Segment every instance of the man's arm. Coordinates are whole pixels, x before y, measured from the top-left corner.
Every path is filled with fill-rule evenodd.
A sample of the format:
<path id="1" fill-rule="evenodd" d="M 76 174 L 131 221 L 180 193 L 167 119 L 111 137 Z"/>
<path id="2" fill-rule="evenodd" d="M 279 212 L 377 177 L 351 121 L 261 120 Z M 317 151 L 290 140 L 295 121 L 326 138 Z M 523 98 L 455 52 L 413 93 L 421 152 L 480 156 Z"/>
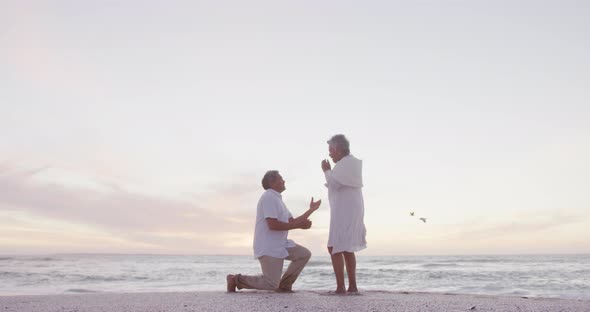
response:
<path id="1" fill-rule="evenodd" d="M 306 218 L 307 219 L 301 219 L 296 221 L 295 219 L 290 219 L 288 223 L 282 222 L 275 218 L 265 218 L 268 225 L 269 229 L 277 231 L 286 231 L 294 229 L 308 229 L 312 226 L 312 222 Z"/>

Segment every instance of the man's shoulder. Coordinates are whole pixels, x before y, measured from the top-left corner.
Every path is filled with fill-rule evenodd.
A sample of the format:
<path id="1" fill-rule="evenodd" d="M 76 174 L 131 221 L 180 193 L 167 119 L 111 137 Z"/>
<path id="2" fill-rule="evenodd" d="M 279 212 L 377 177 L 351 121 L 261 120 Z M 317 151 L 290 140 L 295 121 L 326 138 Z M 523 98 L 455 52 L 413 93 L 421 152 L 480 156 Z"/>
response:
<path id="1" fill-rule="evenodd" d="M 262 202 L 280 202 L 281 200 L 282 199 L 271 191 L 268 190 L 262 193 L 259 201 Z"/>
<path id="2" fill-rule="evenodd" d="M 267 190 L 266 190 L 261 194 L 260 198 L 261 200 L 264 199 L 271 197 L 272 197 L 272 194 Z"/>

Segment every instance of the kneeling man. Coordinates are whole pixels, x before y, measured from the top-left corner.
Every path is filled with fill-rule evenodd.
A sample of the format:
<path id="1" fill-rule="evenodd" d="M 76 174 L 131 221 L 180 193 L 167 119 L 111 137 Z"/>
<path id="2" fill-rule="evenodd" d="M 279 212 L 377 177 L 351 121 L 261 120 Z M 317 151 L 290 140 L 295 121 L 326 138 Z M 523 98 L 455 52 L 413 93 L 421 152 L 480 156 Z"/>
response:
<path id="1" fill-rule="evenodd" d="M 285 182 L 277 170 L 266 171 L 261 183 L 265 190 L 258 203 L 254 239 L 254 255 L 259 260 L 263 275 L 251 276 L 238 274 L 234 275 L 227 275 L 227 292 L 233 292 L 237 289 L 249 289 L 272 290 L 290 292 L 293 284 L 311 256 L 311 252 L 307 249 L 288 239 L 288 231 L 295 229 L 309 229 L 313 223 L 307 218 L 321 205 L 321 200 L 314 202 L 312 197 L 309 209 L 301 216 L 294 218 L 283 202 L 281 194 L 285 189 Z M 284 259 L 292 261 L 285 272 L 281 277 Z"/>

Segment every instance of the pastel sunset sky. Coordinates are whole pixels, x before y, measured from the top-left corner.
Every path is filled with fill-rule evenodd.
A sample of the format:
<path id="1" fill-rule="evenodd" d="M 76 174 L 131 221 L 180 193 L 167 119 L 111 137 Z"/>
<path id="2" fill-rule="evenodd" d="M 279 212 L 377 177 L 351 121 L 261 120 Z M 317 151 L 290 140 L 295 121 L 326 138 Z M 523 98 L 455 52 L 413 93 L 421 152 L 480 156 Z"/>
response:
<path id="1" fill-rule="evenodd" d="M 266 170 L 279 169 L 287 183 L 283 199 L 295 216 L 306 211 L 311 196 L 324 200 L 320 210 L 312 216 L 312 230 L 291 232 L 290 237 L 318 254 L 325 254 L 329 222 L 329 207 L 320 162 L 328 156 L 327 138 L 342 132 L 351 140 L 351 153 L 364 161 L 365 224 L 368 230 L 366 255 L 590 253 L 590 1 L 59 1 L 0 1 L 0 254 L 91 253 L 217 254 L 250 255 L 257 200 L 263 191 L 259 181 Z"/>

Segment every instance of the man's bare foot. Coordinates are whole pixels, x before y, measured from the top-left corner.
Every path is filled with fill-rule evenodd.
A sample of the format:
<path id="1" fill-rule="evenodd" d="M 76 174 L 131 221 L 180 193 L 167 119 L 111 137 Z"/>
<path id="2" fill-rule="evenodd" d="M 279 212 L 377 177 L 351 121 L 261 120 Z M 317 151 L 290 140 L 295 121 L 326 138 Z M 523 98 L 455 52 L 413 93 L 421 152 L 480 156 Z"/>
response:
<path id="1" fill-rule="evenodd" d="M 235 275 L 232 275 L 230 274 L 226 276 L 227 288 L 227 292 L 230 293 L 235 293 L 237 285 L 235 279 Z"/>

